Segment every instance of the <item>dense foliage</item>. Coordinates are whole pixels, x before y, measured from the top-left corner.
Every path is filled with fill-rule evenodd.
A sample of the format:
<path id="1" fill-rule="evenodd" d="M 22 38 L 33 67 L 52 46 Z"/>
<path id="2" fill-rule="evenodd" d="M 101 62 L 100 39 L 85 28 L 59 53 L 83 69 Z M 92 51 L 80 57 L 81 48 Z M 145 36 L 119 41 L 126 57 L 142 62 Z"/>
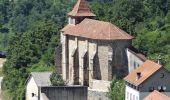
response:
<path id="1" fill-rule="evenodd" d="M 53 71 L 54 67 L 54 48 L 58 45 L 59 37 L 59 30 L 64 26 L 67 21 L 66 19 L 66 15 L 76 0 L 0 0 L 0 50 L 7 50 L 8 54 L 7 58 L 7 62 L 5 63 L 3 71 L 5 75 L 2 86 L 4 90 L 8 91 L 11 96 L 13 100 L 20 100 L 24 99 L 24 87 L 26 79 L 31 71 Z M 136 38 L 133 42 L 134 46 L 143 52 L 149 59 L 157 60 L 159 54 L 161 59 L 161 63 L 170 69 L 170 0 L 88 0 L 93 12 L 97 15 L 96 19 L 112 22 Z M 111 91 L 115 91 L 112 88 L 117 88 L 116 82 L 113 82 L 112 84 Z M 116 98 L 118 100 L 122 98 L 117 98 L 113 92 L 110 96 L 113 100 Z M 121 94 L 122 89 L 116 91 L 117 95 Z"/>
<path id="2" fill-rule="evenodd" d="M 52 71 L 54 64 L 54 50 L 57 45 L 58 37 L 58 31 L 56 25 L 52 22 L 39 22 L 41 23 L 37 23 L 37 27 L 34 23 L 33 27 L 34 25 L 33 29 L 30 29 L 30 31 L 26 33 L 16 34 L 11 39 L 9 44 L 9 48 L 7 50 L 8 54 L 7 58 L 7 62 L 5 64 L 3 69 L 5 76 L 4 75 L 3 85 L 3 89 L 7 89 L 10 92 L 13 99 L 23 99 L 24 94 L 23 96 L 25 90 L 24 89 L 26 80 L 30 71 Z"/>
<path id="3" fill-rule="evenodd" d="M 113 79 L 111 83 L 111 87 L 109 89 L 108 97 L 112 100 L 124 100 L 125 96 L 125 82 L 123 80 Z"/>
<path id="4" fill-rule="evenodd" d="M 96 2 L 91 4 L 94 12 L 97 16 L 97 19 L 108 21 L 113 23 L 117 25 L 127 32 L 132 35 L 136 38 L 133 42 L 134 46 L 140 50 L 142 52 L 150 59 L 157 61 L 159 56 L 161 58 L 161 62 L 166 68 L 170 70 L 170 51 L 169 53 L 170 47 L 170 0 L 112 0 L 108 2 Z"/>
<path id="5" fill-rule="evenodd" d="M 56 46 L 57 48 L 59 41 L 59 31 L 64 25 L 66 21 L 66 12 L 70 9 L 73 2 L 67 2 L 67 0 L 0 0 L 0 50 L 6 50 L 8 53 L 7 57 L 7 61 L 4 66 L 3 70 L 4 74 L 4 77 L 2 85 L 3 90 L 8 92 L 13 100 L 25 100 L 25 87 L 27 78 L 30 72 L 35 71 L 54 71 L 54 51 Z"/>
<path id="6" fill-rule="evenodd" d="M 62 75 L 60 75 L 55 72 L 53 72 L 50 77 L 51 84 L 54 86 L 64 86 L 65 85 L 64 81 L 61 76 Z"/>

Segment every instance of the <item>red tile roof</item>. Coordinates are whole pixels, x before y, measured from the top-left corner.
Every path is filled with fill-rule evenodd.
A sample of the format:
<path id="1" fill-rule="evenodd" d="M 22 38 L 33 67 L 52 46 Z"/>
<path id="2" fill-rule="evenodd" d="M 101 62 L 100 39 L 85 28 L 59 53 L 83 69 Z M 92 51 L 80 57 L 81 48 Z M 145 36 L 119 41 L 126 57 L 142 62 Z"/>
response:
<path id="1" fill-rule="evenodd" d="M 134 71 L 132 72 L 124 78 L 124 80 L 136 86 L 140 85 L 142 83 L 150 77 L 156 72 L 160 69 L 162 68 L 162 66 L 152 61 L 148 60 L 146 61 Z M 141 76 L 138 80 L 137 78 L 137 73 L 141 73 Z"/>
<path id="2" fill-rule="evenodd" d="M 170 100 L 170 97 L 167 96 L 155 90 L 153 92 L 148 95 L 148 96 L 143 99 L 145 100 Z"/>
<path id="3" fill-rule="evenodd" d="M 78 0 L 76 4 L 72 10 L 72 11 L 67 14 L 70 16 L 74 16 L 72 17 L 81 16 L 94 16 L 96 15 L 92 13 L 87 5 L 86 1 L 84 0 Z"/>
<path id="4" fill-rule="evenodd" d="M 120 40 L 124 39 L 128 40 L 129 39 L 133 39 L 133 37 L 127 33 L 111 23 L 107 22 L 101 21 L 91 19 L 87 19 L 87 18 L 85 19 L 80 23 L 76 25 L 75 26 L 70 28 L 64 29 L 64 34 L 66 34 L 74 36 L 83 37 L 92 39 L 107 40 Z"/>
<path id="5" fill-rule="evenodd" d="M 76 25 L 70 24 L 66 25 L 63 29 L 60 30 L 64 32 L 65 31 L 69 29 L 70 28 L 74 27 Z"/>

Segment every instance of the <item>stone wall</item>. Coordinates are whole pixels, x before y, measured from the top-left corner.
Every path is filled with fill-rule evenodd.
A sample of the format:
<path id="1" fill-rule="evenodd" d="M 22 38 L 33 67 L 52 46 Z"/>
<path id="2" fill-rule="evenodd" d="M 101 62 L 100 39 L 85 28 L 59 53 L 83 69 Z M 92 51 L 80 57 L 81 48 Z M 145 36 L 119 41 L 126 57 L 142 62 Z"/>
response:
<path id="1" fill-rule="evenodd" d="M 92 88 L 93 79 L 98 80 L 111 81 L 114 76 L 122 78 L 123 77 L 128 74 L 128 62 L 127 58 L 126 49 L 127 48 L 131 46 L 131 40 L 115 40 L 111 41 L 101 40 L 95 40 L 79 37 L 70 36 L 66 36 L 63 39 L 62 46 L 62 67 L 64 80 L 68 81 L 69 84 L 74 84 L 75 78 L 75 76 L 80 79 L 79 80 L 79 84 L 82 85 L 87 81 L 90 83 L 86 86 L 90 86 Z M 85 62 L 88 62 L 88 68 L 87 68 L 89 76 L 87 80 L 85 81 L 85 77 L 87 72 L 83 72 L 85 71 Z M 76 61 L 76 66 L 78 66 L 79 67 L 75 69 L 75 63 Z M 74 55 L 78 55 L 78 59 L 76 56 L 76 60 Z M 79 71 L 77 75 L 75 75 L 76 71 Z M 84 58 L 87 58 L 88 56 L 88 61 Z"/>
<path id="2" fill-rule="evenodd" d="M 42 87 L 41 89 L 41 93 L 43 93 L 47 96 L 48 100 L 87 100 L 87 94 L 88 92 L 87 87 L 81 86 L 67 86 L 69 87 L 65 86 L 67 87 Z"/>
<path id="3" fill-rule="evenodd" d="M 107 92 L 99 91 L 92 90 L 88 90 L 88 100 L 110 100 L 107 96 Z"/>
<path id="4" fill-rule="evenodd" d="M 92 89 L 96 91 L 108 92 L 110 87 L 111 82 L 110 81 L 96 80 L 93 79 L 92 84 Z M 91 89 L 90 87 L 89 89 Z"/>
<path id="5" fill-rule="evenodd" d="M 110 41 L 110 46 L 112 47 L 109 47 L 113 49 L 111 49 L 112 51 L 112 59 L 110 64 L 111 68 L 109 69 L 112 69 L 112 76 L 110 76 L 110 78 L 108 79 L 110 79 L 115 76 L 119 78 L 121 78 L 125 77 L 128 73 L 128 60 L 127 56 L 126 49 L 127 48 L 131 46 L 131 40 L 116 40 L 114 41 Z"/>

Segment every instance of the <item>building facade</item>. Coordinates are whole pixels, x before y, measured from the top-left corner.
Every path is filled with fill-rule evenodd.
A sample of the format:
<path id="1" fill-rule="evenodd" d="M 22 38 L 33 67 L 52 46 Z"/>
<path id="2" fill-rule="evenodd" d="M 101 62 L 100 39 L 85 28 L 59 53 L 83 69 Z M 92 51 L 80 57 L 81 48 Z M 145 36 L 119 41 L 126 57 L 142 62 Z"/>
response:
<path id="1" fill-rule="evenodd" d="M 170 83 L 169 85 L 170 79 L 170 72 L 165 69 L 165 68 L 158 64 L 154 62 L 148 60 L 145 62 L 134 71 L 132 72 L 127 76 L 123 79 L 126 81 L 126 90 L 125 92 L 126 96 L 125 100 L 142 100 L 147 96 L 153 91 L 156 90 L 162 93 L 168 95 L 166 96 L 170 96 Z"/>
<path id="2" fill-rule="evenodd" d="M 135 60 L 128 59 L 128 54 L 129 56 L 131 55 L 136 56 L 131 53 L 127 54 L 128 53 L 127 49 L 131 47 L 132 47 L 132 41 L 133 37 L 116 26 L 111 23 L 97 20 L 94 20 L 95 16 L 90 10 L 87 5 L 85 1 L 86 0 L 78 0 L 72 11 L 68 13 L 68 25 L 65 26 L 61 31 L 62 56 L 61 74 L 63 78 L 68 84 L 69 85 L 81 85 L 88 86 L 92 89 L 94 89 L 107 90 L 113 77 L 121 78 L 127 75 L 129 71 L 129 61 L 134 62 Z M 138 60 L 141 60 L 140 64 L 144 61 L 140 59 Z M 100 89 L 101 85 L 103 88 Z M 139 58 L 138 56 L 135 57 Z"/>
<path id="3" fill-rule="evenodd" d="M 41 87 L 47 86 L 51 86 L 50 78 L 51 72 L 32 72 L 30 76 L 28 78 L 26 88 L 26 100 L 45 100 L 42 93 L 41 92 Z"/>

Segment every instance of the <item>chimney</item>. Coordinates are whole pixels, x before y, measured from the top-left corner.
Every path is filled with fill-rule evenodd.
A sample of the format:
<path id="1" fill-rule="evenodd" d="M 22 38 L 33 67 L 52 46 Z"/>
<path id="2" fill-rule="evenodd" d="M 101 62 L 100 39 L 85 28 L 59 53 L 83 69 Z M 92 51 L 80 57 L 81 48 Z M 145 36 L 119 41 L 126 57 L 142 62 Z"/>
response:
<path id="1" fill-rule="evenodd" d="M 161 56 L 159 54 L 157 58 L 157 63 L 160 64 L 161 64 L 160 59 L 161 61 Z"/>
<path id="2" fill-rule="evenodd" d="M 136 75 L 136 79 L 138 80 L 141 76 L 141 72 L 137 72 Z"/>

